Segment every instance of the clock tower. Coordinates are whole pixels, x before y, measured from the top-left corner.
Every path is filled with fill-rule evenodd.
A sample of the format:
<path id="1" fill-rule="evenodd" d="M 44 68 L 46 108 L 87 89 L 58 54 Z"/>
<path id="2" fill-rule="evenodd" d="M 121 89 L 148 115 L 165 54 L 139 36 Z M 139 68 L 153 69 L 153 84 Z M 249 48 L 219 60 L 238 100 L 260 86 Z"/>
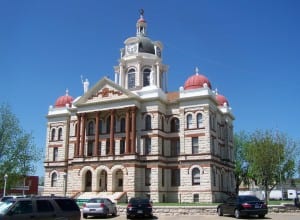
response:
<path id="1" fill-rule="evenodd" d="M 144 12 L 141 8 L 140 13 L 140 17 L 137 21 L 136 26 L 136 37 L 130 37 L 124 41 L 125 47 L 121 49 L 121 56 L 119 61 L 119 65 L 114 67 L 115 73 L 115 82 L 124 88 L 128 89 L 132 91 L 137 91 L 150 89 L 157 89 L 166 92 L 167 88 L 166 87 L 166 75 L 168 67 L 162 63 L 162 52 L 163 46 L 161 42 L 157 41 L 153 41 L 146 36 L 147 30 L 147 23 L 144 17 Z"/>

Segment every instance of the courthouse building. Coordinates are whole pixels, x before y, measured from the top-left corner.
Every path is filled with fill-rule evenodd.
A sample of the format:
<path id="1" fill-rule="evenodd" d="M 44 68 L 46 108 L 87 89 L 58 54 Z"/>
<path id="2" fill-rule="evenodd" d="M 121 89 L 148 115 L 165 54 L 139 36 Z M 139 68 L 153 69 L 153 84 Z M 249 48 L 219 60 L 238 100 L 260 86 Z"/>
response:
<path id="1" fill-rule="evenodd" d="M 125 40 L 118 63 L 114 68 L 115 76 L 114 80 L 103 77 L 94 85 L 90 87 L 88 80 L 84 80 L 84 92 L 80 97 L 74 98 L 68 92 L 57 99 L 54 106 L 50 106 L 47 116 L 47 128 L 45 158 L 45 180 L 44 195 L 65 195 L 76 198 L 88 198 L 98 196 L 108 196 L 117 201 L 124 201 L 130 197 L 139 196 L 148 196 L 155 202 L 215 202 L 220 200 L 224 194 L 234 192 L 233 122 L 234 118 L 226 98 L 213 89 L 212 84 L 207 77 L 200 73 L 196 68 L 177 91 L 171 92 L 166 91 L 167 71 L 170 78 L 177 76 L 168 71 L 168 66 L 163 63 L 163 44 L 158 41 L 152 41 L 147 35 L 147 24 L 142 12 L 136 24 L 136 35 Z"/>

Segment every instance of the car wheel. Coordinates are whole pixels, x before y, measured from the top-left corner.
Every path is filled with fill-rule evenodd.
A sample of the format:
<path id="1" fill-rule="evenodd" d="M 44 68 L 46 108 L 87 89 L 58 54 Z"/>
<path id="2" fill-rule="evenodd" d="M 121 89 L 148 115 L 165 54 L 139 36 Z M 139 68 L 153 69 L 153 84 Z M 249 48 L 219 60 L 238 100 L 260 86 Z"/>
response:
<path id="1" fill-rule="evenodd" d="M 265 216 L 265 214 L 262 214 L 257 216 L 260 218 L 264 218 Z"/>
<path id="2" fill-rule="evenodd" d="M 117 216 L 117 209 L 115 207 L 113 214 L 112 212 L 112 216 Z"/>
<path id="3" fill-rule="evenodd" d="M 239 219 L 241 216 L 240 215 L 240 211 L 237 209 L 235 209 L 234 214 L 235 218 Z"/>
<path id="4" fill-rule="evenodd" d="M 83 218 L 87 218 L 87 214 L 83 214 Z"/>
<path id="5" fill-rule="evenodd" d="M 217 210 L 218 216 L 223 216 L 223 212 L 221 207 L 220 206 Z"/>

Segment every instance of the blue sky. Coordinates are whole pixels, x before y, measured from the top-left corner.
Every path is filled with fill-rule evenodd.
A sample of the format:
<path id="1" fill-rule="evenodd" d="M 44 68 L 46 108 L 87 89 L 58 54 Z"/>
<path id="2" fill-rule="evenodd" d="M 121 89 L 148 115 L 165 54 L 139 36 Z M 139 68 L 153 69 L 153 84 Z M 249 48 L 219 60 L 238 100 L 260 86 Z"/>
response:
<path id="1" fill-rule="evenodd" d="M 236 118 L 234 124 L 236 132 L 243 130 L 251 132 L 257 129 L 276 129 L 285 133 L 296 141 L 300 141 L 299 116 L 300 101 L 297 96 L 300 88 L 300 42 L 300 1 L 294 0 L 181 0 L 153 0 L 149 1 L 135 0 L 90 0 L 86 1 L 70 0 L 0 0 L 0 102 L 9 104 L 25 130 L 33 133 L 36 145 L 41 149 L 45 149 L 46 119 L 49 105 L 53 105 L 58 97 L 65 94 L 66 87 L 74 98 L 82 95 L 83 91 L 80 76 L 88 77 L 91 87 L 104 76 L 114 77 L 113 66 L 117 65 L 121 48 L 125 39 L 135 35 L 139 9 L 143 7 L 148 25 L 148 36 L 153 40 L 160 40 L 164 46 L 162 55 L 165 64 L 169 65 L 168 91 L 176 91 L 182 86 L 188 77 L 194 74 L 195 67 L 199 67 L 200 73 L 208 77 L 214 90 L 216 87 L 220 93 L 226 96 Z M 43 176 L 43 156 L 38 164 L 37 174 Z"/>

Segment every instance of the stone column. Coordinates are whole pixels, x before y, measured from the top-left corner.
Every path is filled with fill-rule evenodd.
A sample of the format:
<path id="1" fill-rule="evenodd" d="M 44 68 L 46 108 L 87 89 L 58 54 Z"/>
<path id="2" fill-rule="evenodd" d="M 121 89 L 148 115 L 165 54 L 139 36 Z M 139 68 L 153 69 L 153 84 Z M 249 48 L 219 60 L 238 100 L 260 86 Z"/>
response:
<path id="1" fill-rule="evenodd" d="M 132 126 L 131 124 L 132 129 L 131 134 L 131 153 L 135 153 L 136 149 L 136 107 L 133 107 L 132 110 L 131 114 L 132 118 L 131 120 Z"/>
<path id="2" fill-rule="evenodd" d="M 95 143 L 94 147 L 93 156 L 97 156 L 99 151 L 98 147 L 99 149 L 99 114 L 101 113 L 97 112 L 96 113 L 96 120 L 95 127 L 96 125 L 95 134 Z"/>
<path id="3" fill-rule="evenodd" d="M 114 153 L 114 136 L 115 128 L 114 129 L 115 122 L 114 124 L 115 118 L 115 110 L 111 110 L 110 121 L 110 142 L 109 155 L 113 155 Z"/>
<path id="4" fill-rule="evenodd" d="M 82 123 L 80 124 L 82 125 L 81 132 L 81 143 L 80 147 L 79 156 L 83 157 L 84 156 L 85 140 L 86 123 L 86 114 L 82 114 L 81 119 Z"/>
<path id="5" fill-rule="evenodd" d="M 126 119 L 125 123 L 126 127 L 125 132 L 126 132 L 125 147 L 125 154 L 129 154 L 130 152 L 130 109 L 128 108 L 126 112 Z"/>
<path id="6" fill-rule="evenodd" d="M 77 114 L 77 123 L 76 138 L 76 143 L 75 148 L 74 155 L 76 158 L 79 154 L 80 144 L 80 136 L 81 120 L 81 115 L 79 114 Z"/>

